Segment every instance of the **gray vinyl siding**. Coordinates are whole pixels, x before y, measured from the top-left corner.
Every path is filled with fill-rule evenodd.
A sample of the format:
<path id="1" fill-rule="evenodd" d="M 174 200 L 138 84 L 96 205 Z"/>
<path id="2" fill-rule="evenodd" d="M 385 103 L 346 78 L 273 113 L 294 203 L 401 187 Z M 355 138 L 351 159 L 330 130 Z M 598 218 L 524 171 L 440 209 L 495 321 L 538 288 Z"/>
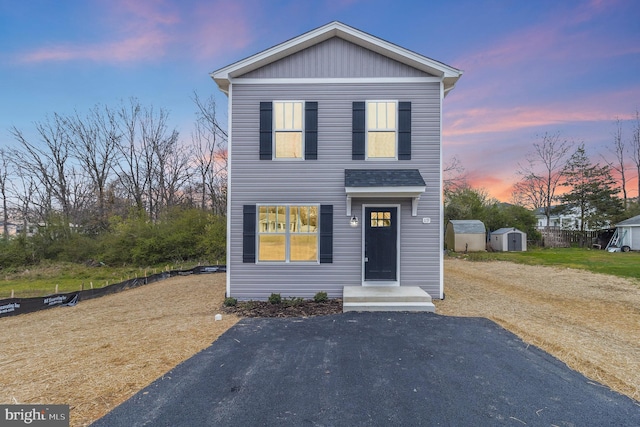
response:
<path id="1" fill-rule="evenodd" d="M 305 49 L 275 62 L 252 71 L 241 77 L 247 78 L 325 78 L 348 77 L 429 77 L 430 75 L 424 72 L 337 37 L 334 37 L 323 42 Z"/>
<path id="2" fill-rule="evenodd" d="M 232 120 L 230 210 L 230 244 L 228 259 L 231 296 L 241 299 L 266 299 L 273 291 L 285 297 L 296 296 L 309 298 L 319 291 L 327 291 L 330 297 L 341 297 L 344 285 L 362 285 L 362 223 L 356 228 L 350 227 L 346 209 L 346 197 L 344 185 L 344 170 L 358 168 L 419 169 L 427 184 L 426 192 L 421 196 L 416 217 L 411 216 L 411 200 L 379 199 L 379 204 L 401 204 L 400 241 L 400 278 L 402 286 L 420 286 L 436 298 L 440 297 L 440 208 L 439 204 L 440 176 L 440 83 L 348 84 L 294 84 L 281 85 L 243 84 L 238 79 L 232 88 Z M 333 263 L 321 264 L 255 264 L 242 262 L 242 205 L 257 203 L 290 204 L 332 204 L 334 210 Z M 412 161 L 351 161 L 352 101 L 386 99 L 412 102 Z M 259 160 L 259 102 L 277 100 L 318 101 L 318 159 L 302 161 Z M 353 199 L 352 211 L 362 220 L 362 203 L 373 204 L 377 200 Z M 431 224 L 422 224 L 422 217 L 431 217 Z"/>

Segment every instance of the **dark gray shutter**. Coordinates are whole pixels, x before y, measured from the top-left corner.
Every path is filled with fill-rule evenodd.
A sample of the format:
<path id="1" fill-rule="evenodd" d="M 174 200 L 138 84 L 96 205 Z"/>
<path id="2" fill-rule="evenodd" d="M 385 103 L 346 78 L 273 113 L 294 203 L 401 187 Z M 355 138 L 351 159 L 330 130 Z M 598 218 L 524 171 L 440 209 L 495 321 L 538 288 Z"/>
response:
<path id="1" fill-rule="evenodd" d="M 320 263 L 333 263 L 333 258 L 333 205 L 320 205 Z"/>
<path id="2" fill-rule="evenodd" d="M 317 160 L 318 127 L 318 102 L 305 102 L 305 160 Z"/>
<path id="3" fill-rule="evenodd" d="M 365 126 L 365 102 L 353 102 L 352 109 L 352 160 L 365 160 L 365 143 L 366 139 L 365 137 L 366 133 Z"/>
<path id="4" fill-rule="evenodd" d="M 398 121 L 398 160 L 411 160 L 411 102 L 399 102 Z"/>
<path id="5" fill-rule="evenodd" d="M 272 102 L 260 102 L 260 119 L 259 150 L 260 160 L 272 160 L 272 128 L 273 124 L 272 113 Z"/>
<path id="6" fill-rule="evenodd" d="M 256 205 L 243 205 L 243 263 L 255 263 L 256 257 Z"/>

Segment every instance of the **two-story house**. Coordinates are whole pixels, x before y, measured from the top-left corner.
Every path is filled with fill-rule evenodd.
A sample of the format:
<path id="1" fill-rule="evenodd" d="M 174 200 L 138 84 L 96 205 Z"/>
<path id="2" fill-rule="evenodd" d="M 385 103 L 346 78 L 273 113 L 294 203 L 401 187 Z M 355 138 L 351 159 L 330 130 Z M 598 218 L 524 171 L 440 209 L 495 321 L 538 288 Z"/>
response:
<path id="1" fill-rule="evenodd" d="M 418 287 L 435 298 L 443 298 L 441 144 L 442 100 L 453 89 L 462 71 L 363 32 L 339 22 L 332 22 L 211 73 L 211 77 L 228 97 L 229 139 L 227 295 L 240 299 L 265 299 L 272 293 L 309 298 L 324 290 L 332 297 L 342 297 L 344 287 Z"/>

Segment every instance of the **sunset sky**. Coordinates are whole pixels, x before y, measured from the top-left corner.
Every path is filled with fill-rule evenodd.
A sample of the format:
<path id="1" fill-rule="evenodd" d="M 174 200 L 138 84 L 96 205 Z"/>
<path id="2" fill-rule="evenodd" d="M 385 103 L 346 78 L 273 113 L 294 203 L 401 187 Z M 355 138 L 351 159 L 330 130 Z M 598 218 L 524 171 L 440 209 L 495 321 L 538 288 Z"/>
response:
<path id="1" fill-rule="evenodd" d="M 483 188 L 501 201 L 509 201 L 516 170 L 543 133 L 557 133 L 569 140 L 584 144 L 592 159 L 602 162 L 602 156 L 612 157 L 606 148 L 612 143 L 616 117 L 623 121 L 623 139 L 630 139 L 635 112 L 640 109 L 640 0 L 548 1 L 493 0 L 489 1 L 440 1 L 294 0 L 290 1 L 142 0 L 0 0 L 0 147 L 16 144 L 7 130 L 14 125 L 28 134 L 33 131 L 33 122 L 46 120 L 47 115 L 85 112 L 96 104 L 115 106 L 133 96 L 144 105 L 166 108 L 185 141 L 189 140 L 195 109 L 192 99 L 195 90 L 202 98 L 214 94 L 226 124 L 227 100 L 208 75 L 212 71 L 335 20 L 465 71 L 463 77 L 444 101 L 443 136 L 445 158 L 459 157 L 474 187 Z M 638 193 L 634 172 L 628 194 L 635 197 Z"/>

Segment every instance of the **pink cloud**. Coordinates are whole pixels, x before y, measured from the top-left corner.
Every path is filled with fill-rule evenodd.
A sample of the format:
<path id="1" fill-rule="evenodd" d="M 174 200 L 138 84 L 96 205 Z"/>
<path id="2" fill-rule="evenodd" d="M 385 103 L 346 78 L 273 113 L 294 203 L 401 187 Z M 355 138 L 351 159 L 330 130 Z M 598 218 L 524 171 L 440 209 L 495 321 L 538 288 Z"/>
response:
<path id="1" fill-rule="evenodd" d="M 192 30 L 186 36 L 192 44 L 193 55 L 201 59 L 210 59 L 220 53 L 244 48 L 252 41 L 253 37 L 249 20 L 250 12 L 246 9 L 247 5 L 239 2 L 225 2 L 219 1 L 211 3 L 204 3 L 195 8 L 191 17 L 192 23 Z"/>
<path id="2" fill-rule="evenodd" d="M 168 41 L 166 35 L 158 31 L 140 34 L 127 39 L 99 44 L 83 45 L 66 44 L 43 48 L 21 55 L 19 61 L 27 63 L 34 63 L 55 61 L 88 60 L 99 62 L 132 62 L 147 59 L 157 58 L 163 55 Z"/>
<path id="3" fill-rule="evenodd" d="M 499 70 L 517 65 L 526 65 L 527 68 L 536 67 L 542 64 L 549 69 L 554 62 L 565 63 L 569 60 L 587 59 L 591 61 L 597 58 L 603 59 L 640 53 L 640 46 L 632 38 L 622 39 L 593 29 L 588 23 L 611 8 L 611 2 L 594 0 L 589 3 L 583 4 L 564 12 L 556 10 L 554 15 L 547 21 L 521 29 L 484 50 L 459 57 L 454 63 L 469 73 L 476 73 Z"/>
<path id="4" fill-rule="evenodd" d="M 510 132 L 528 128 L 568 123 L 591 122 L 609 122 L 618 116 L 621 120 L 630 120 L 634 118 L 634 107 L 628 101 L 640 98 L 640 86 L 622 91 L 594 95 L 541 105 L 536 105 L 515 107 L 511 106 L 493 107 L 489 105 L 480 107 L 455 110 L 451 112 L 445 112 L 445 124 L 443 128 L 443 136 L 452 137 L 485 133 L 493 133 Z"/>
<path id="5" fill-rule="evenodd" d="M 221 1 L 203 3 L 195 7 L 186 3 L 170 3 L 163 0 L 121 0 L 98 3 L 103 6 L 94 13 L 99 16 L 96 20 L 100 33 L 106 35 L 105 40 L 97 42 L 63 42 L 51 44 L 17 55 L 17 61 L 25 63 L 34 63 L 58 61 L 85 60 L 109 63 L 128 63 L 162 58 L 172 52 L 176 52 L 180 55 L 187 53 L 193 57 L 208 58 L 226 50 L 238 49 L 247 45 L 252 39 L 247 19 L 246 5 Z"/>

